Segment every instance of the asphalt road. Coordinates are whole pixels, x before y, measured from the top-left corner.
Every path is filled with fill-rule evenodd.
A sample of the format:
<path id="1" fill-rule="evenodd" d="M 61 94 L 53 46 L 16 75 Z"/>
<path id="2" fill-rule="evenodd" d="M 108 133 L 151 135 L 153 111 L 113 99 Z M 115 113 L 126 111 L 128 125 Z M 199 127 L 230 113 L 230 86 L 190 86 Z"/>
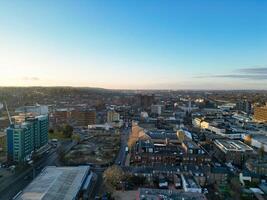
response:
<path id="1" fill-rule="evenodd" d="M 11 199 L 18 193 L 22 190 L 32 181 L 33 177 L 33 175 L 37 176 L 42 170 L 44 167 L 49 166 L 57 166 L 59 162 L 58 159 L 59 155 L 58 157 L 57 149 L 54 149 L 49 152 L 49 154 L 44 155 L 43 158 L 42 158 L 35 163 L 34 163 L 33 167 L 30 168 L 21 173 L 22 174 L 17 175 L 17 178 L 14 178 L 6 188 L 0 192 L 0 199 L 7 200 Z M 74 145 L 74 143 L 72 142 L 63 142 L 65 143 L 61 145 L 67 150 L 71 148 L 70 147 Z M 34 167 L 34 171 L 33 173 L 33 169 Z"/>
<path id="2" fill-rule="evenodd" d="M 5 190 L 0 193 L 0 199 L 7 199 L 5 200 L 11 199 L 20 191 L 22 190 L 32 181 L 33 177 L 33 170 L 32 168 L 28 170 L 27 171 L 21 178 L 20 178 L 13 183 L 12 186 L 7 187 Z M 53 161 L 57 158 L 57 154 L 55 151 L 52 153 L 45 159 L 40 162 L 37 163 L 39 164 L 35 169 L 35 175 L 38 175 L 44 167 L 49 165 L 53 165 Z"/>
<path id="3" fill-rule="evenodd" d="M 126 157 L 126 153 L 125 148 L 127 147 L 127 143 L 129 135 L 130 130 L 129 128 L 127 129 L 123 129 L 121 135 L 121 144 L 119 152 L 115 161 L 115 164 L 119 165 L 124 166 Z"/>
<path id="4" fill-rule="evenodd" d="M 93 190 L 91 194 L 91 198 L 89 199 L 95 199 L 96 196 L 100 193 L 101 193 L 101 191 L 103 188 L 102 189 L 103 185 L 103 179 L 102 175 L 104 170 L 100 169 L 95 171 L 94 171 L 97 175 L 97 177 L 95 185 Z"/>
<path id="5" fill-rule="evenodd" d="M 121 144 L 120 149 L 116 158 L 115 163 L 115 164 L 119 165 L 124 166 L 125 161 L 126 157 L 125 147 L 127 146 L 128 137 L 129 135 L 130 130 L 129 128 L 127 129 L 123 129 L 121 135 Z M 90 199 L 95 199 L 93 198 L 100 194 L 101 194 L 103 187 L 102 189 L 103 183 L 103 177 L 102 175 L 106 168 L 104 167 L 92 167 L 92 171 L 93 171 L 98 175 L 97 182 L 96 182 L 94 190 L 92 194 L 92 198 Z"/>
<path id="6" fill-rule="evenodd" d="M 0 199 L 7 200 L 11 199 L 22 190 L 32 181 L 33 177 L 33 175 L 37 176 L 42 170 L 44 167 L 49 166 L 58 166 L 60 165 L 59 158 L 57 151 L 57 149 L 52 149 L 54 150 L 50 150 L 49 154 L 45 155 L 40 160 L 33 164 L 34 166 L 17 175 L 13 180 L 10 180 L 10 183 L 6 185 L 5 189 L 1 190 L 0 195 Z M 123 166 L 125 162 L 126 156 L 125 148 L 127 145 L 128 138 L 130 129 L 123 129 L 121 136 L 121 146 L 117 157 L 114 163 Z M 97 180 L 95 191 L 93 192 L 93 196 L 97 195 L 100 190 L 101 190 L 102 180 L 102 174 L 104 170 L 104 169 L 101 168 L 99 169 L 92 170 L 95 171 L 99 178 Z M 71 150 L 69 149 L 77 143 L 71 142 L 62 142 L 61 146 L 62 145 L 66 151 Z M 35 169 L 33 174 L 33 168 Z"/>

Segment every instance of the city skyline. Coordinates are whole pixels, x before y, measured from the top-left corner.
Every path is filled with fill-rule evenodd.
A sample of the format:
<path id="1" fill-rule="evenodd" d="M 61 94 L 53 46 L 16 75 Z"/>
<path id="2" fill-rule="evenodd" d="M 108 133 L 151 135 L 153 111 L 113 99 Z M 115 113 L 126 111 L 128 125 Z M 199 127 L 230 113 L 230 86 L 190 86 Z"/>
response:
<path id="1" fill-rule="evenodd" d="M 199 2 L 191 0 L 192 1 L 139 1 L 135 2 L 115 1 L 59 1 L 55 2 L 51 1 L 25 2 L 27 1 L 0 2 L 0 61 L 1 75 L 0 86 L 59 86 L 96 87 L 112 89 L 266 89 L 267 79 L 267 2 L 259 0 L 253 1 L 226 1 L 216 2 L 207 0 Z"/>

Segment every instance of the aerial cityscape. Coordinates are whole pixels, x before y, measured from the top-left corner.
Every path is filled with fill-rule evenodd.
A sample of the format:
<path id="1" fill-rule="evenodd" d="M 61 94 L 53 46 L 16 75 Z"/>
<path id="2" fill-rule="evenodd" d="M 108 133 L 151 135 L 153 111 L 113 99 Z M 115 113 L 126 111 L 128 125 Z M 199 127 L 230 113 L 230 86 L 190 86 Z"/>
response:
<path id="1" fill-rule="evenodd" d="M 136 1 L 108 0 L 89 1 L 79 0 L 35 1 L 0 1 L 0 200 L 267 200 L 267 0 L 223 0 L 219 1 L 205 0 L 158 0 Z"/>

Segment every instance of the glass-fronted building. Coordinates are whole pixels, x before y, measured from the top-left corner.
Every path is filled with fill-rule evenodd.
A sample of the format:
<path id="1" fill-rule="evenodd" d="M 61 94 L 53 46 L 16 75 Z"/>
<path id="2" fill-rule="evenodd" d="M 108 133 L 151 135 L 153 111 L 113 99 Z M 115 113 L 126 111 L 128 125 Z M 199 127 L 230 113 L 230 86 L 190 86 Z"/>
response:
<path id="1" fill-rule="evenodd" d="M 48 129 L 49 125 L 48 116 L 46 115 L 40 115 L 42 116 L 30 117 L 26 118 L 24 122 L 20 124 L 16 125 L 12 124 L 8 129 L 7 127 L 7 141 L 8 159 L 9 161 L 20 162 L 24 162 L 30 159 L 32 153 L 48 143 Z"/>

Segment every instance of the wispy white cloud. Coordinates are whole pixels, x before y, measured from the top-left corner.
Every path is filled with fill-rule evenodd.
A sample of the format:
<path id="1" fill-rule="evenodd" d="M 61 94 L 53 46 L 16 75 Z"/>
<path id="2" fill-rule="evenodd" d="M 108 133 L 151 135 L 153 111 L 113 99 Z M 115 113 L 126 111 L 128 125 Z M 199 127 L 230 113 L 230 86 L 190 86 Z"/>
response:
<path id="1" fill-rule="evenodd" d="M 259 66 L 255 67 L 243 68 L 235 70 L 232 73 L 228 74 L 219 74 L 203 75 L 195 76 L 195 78 L 223 78 L 240 79 L 258 80 L 267 80 L 267 66 Z"/>
<path id="2" fill-rule="evenodd" d="M 267 66 L 260 66 L 262 67 L 258 67 L 244 68 L 236 70 L 238 72 L 246 74 L 267 74 Z"/>
<path id="3" fill-rule="evenodd" d="M 38 81 L 41 79 L 38 77 L 22 77 L 22 80 L 27 81 Z"/>

